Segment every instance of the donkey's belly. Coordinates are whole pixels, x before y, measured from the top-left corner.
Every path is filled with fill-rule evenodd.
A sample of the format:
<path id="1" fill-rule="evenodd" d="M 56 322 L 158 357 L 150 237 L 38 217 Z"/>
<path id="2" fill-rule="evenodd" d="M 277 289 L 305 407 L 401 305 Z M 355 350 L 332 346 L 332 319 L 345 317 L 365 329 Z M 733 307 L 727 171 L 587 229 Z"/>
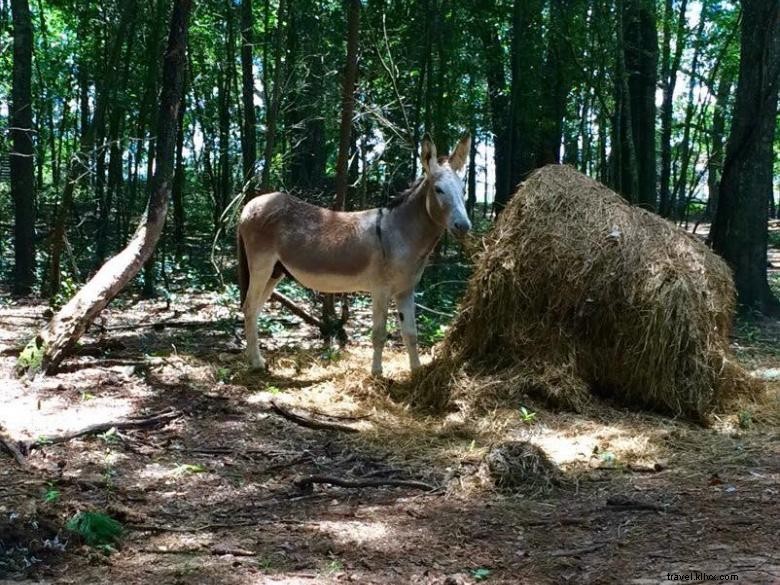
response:
<path id="1" fill-rule="evenodd" d="M 293 266 L 285 265 L 287 272 L 301 284 L 306 287 L 325 293 L 335 293 L 369 291 L 376 287 L 369 276 L 368 271 L 352 275 L 344 275 L 329 273 L 320 273 L 310 272 Z"/>

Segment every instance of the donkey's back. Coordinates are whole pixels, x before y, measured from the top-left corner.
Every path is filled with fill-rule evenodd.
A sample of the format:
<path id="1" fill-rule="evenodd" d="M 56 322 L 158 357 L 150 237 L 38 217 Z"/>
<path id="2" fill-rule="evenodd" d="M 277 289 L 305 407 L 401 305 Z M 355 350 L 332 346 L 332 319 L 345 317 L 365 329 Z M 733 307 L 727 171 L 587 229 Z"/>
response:
<path id="1" fill-rule="evenodd" d="M 337 212 L 307 203 L 287 193 L 275 192 L 253 198 L 243 209 L 238 227 L 239 253 L 245 254 L 245 267 L 249 274 L 264 273 L 270 270 L 273 278 L 287 272 L 305 286 L 325 292 L 373 291 L 381 257 L 381 250 L 372 231 L 378 210 L 355 212 Z"/>

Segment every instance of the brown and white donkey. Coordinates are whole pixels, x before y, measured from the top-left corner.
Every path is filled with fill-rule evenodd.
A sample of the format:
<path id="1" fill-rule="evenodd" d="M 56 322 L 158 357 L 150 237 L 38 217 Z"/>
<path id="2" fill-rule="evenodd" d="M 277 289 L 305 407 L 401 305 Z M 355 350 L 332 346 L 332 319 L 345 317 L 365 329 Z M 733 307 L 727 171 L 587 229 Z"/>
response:
<path id="1" fill-rule="evenodd" d="M 413 370 L 420 366 L 417 348 L 414 290 L 421 276 L 430 253 L 446 228 L 459 237 L 472 229 L 464 203 L 464 182 L 459 174 L 463 169 L 469 152 L 470 136 L 462 138 L 450 156 L 437 158 L 435 146 L 427 136 L 422 142 L 421 159 L 424 175 L 387 207 L 355 212 L 338 212 L 311 205 L 287 193 L 277 192 L 258 196 L 247 203 L 242 212 L 237 230 L 239 280 L 247 343 L 247 355 L 252 366 L 264 368 L 265 362 L 259 351 L 257 335 L 257 315 L 286 272 L 304 286 L 326 293 L 366 291 L 373 295 L 373 355 L 372 374 L 382 374 L 382 353 L 385 342 L 388 303 L 391 298 L 396 301 L 402 335 Z"/>

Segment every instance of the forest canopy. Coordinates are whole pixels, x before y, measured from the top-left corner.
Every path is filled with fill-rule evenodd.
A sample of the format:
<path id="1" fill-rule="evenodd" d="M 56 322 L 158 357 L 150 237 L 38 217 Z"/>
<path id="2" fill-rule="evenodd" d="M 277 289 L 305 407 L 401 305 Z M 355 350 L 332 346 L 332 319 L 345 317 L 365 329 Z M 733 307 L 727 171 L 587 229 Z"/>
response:
<path id="1" fill-rule="evenodd" d="M 714 219 L 740 78 L 741 25 L 750 17 L 760 29 L 753 45 L 777 62 L 776 5 L 772 0 L 537 0 L 482 2 L 431 0 L 353 2 L 361 12 L 357 46 L 358 70 L 348 151 L 348 210 L 384 204 L 420 172 L 417 154 L 423 134 L 429 131 L 440 145 L 452 145 L 464 131 L 475 136 L 467 176 L 469 210 L 487 216 L 499 211 L 531 170 L 548 163 L 564 162 L 615 189 L 630 201 L 687 226 Z M 162 80 L 162 55 L 171 7 L 167 0 L 101 2 L 62 0 L 1 0 L 0 5 L 0 201 L 3 229 L 0 239 L 0 270 L 16 291 L 66 296 L 127 241 L 145 207 L 154 167 L 157 104 Z M 214 241 L 218 266 L 231 249 L 237 196 L 250 178 L 253 188 L 290 190 L 324 206 L 332 204 L 339 150 L 348 3 L 318 0 L 212 1 L 196 2 L 190 24 L 184 102 L 179 121 L 171 212 L 156 257 L 145 266 L 142 285 L 149 296 L 179 277 L 212 285 L 216 282 L 210 245 Z M 29 179 L 14 200 L 9 182 L 14 143 L 13 75 L 25 76 L 25 53 L 29 61 L 30 128 L 21 141 Z M 740 267 L 736 267 L 739 292 L 749 304 L 767 305 L 766 285 L 740 284 Z M 771 184 L 780 176 L 777 136 L 770 136 L 768 170 Z M 772 218 L 778 213 L 772 184 L 763 186 L 763 213 Z M 769 104 L 772 129 L 777 125 L 776 105 Z M 750 246 L 767 248 L 765 234 Z M 745 296 L 745 289 L 758 286 L 761 294 Z M 767 91 L 777 96 L 776 79 Z"/>

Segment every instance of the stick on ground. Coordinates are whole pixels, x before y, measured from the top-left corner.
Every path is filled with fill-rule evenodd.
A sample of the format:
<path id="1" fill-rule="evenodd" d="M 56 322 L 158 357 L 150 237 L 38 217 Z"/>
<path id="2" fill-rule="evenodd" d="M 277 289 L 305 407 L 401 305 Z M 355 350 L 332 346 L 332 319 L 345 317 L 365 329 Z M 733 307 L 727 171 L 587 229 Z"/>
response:
<path id="1" fill-rule="evenodd" d="M 405 487 L 427 491 L 436 491 L 436 487 L 421 481 L 409 480 L 381 479 L 360 479 L 352 480 L 323 475 L 311 475 L 302 478 L 296 481 L 294 485 L 303 490 L 310 490 L 314 484 L 330 484 L 338 487 L 351 488 L 383 487 L 387 486 L 392 487 Z"/>
<path id="2" fill-rule="evenodd" d="M 328 430 L 352 433 L 360 432 L 359 429 L 351 426 L 328 421 L 318 420 L 314 418 L 290 411 L 275 401 L 271 401 L 271 406 L 274 412 L 291 421 L 302 426 L 318 430 Z"/>
<path id="3" fill-rule="evenodd" d="M 13 440 L 7 437 L 0 426 L 0 447 L 1 447 L 11 454 L 19 466 L 25 468 L 27 467 L 27 462 L 22 453 L 16 445 Z"/>
<path id="4" fill-rule="evenodd" d="M 158 414 L 147 417 L 122 421 L 116 421 L 91 425 L 79 430 L 59 435 L 44 437 L 33 442 L 28 445 L 28 449 L 40 448 L 50 444 L 61 443 L 85 436 L 104 433 L 112 429 L 120 429 L 143 428 L 170 421 L 180 416 L 178 412 L 173 411 Z"/>

